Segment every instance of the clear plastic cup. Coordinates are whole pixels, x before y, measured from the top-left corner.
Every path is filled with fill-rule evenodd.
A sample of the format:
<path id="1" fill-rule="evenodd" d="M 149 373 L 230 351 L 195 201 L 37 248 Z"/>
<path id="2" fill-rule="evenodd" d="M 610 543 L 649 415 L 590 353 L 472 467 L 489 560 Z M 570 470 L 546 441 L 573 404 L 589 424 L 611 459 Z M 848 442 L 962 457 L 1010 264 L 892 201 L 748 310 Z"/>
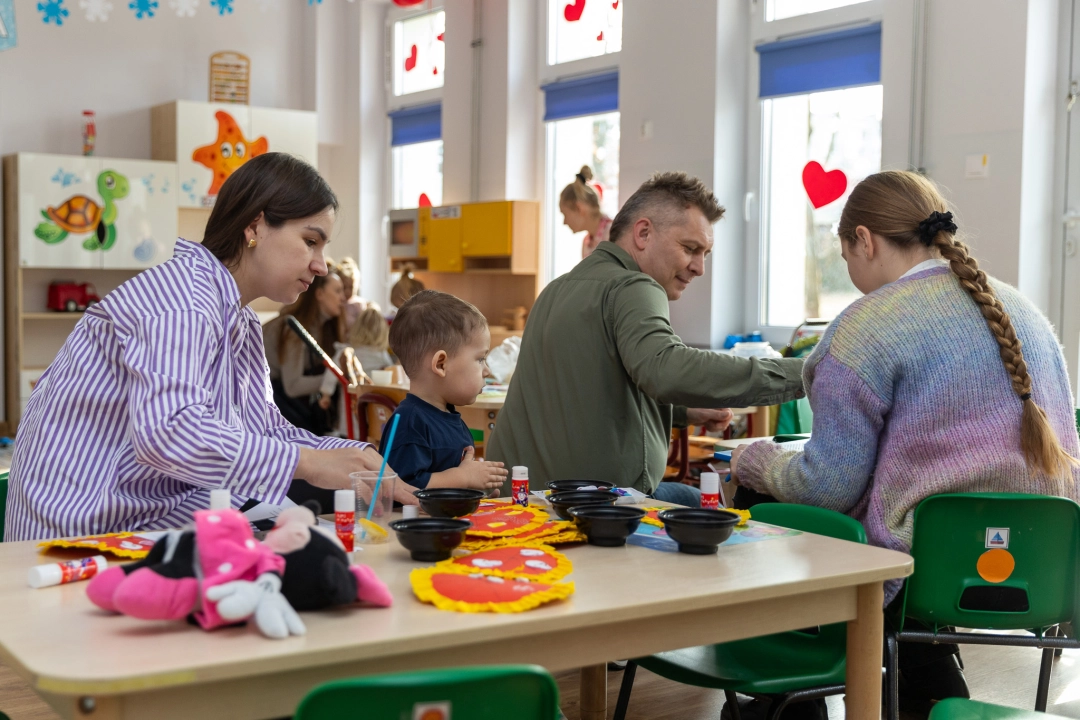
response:
<path id="1" fill-rule="evenodd" d="M 388 523 L 390 522 L 395 488 L 398 478 L 396 474 L 388 471 L 384 473 L 381 484 L 378 483 L 379 471 L 358 471 L 350 474 L 356 499 L 356 519 L 359 526 L 360 520 L 367 518 L 369 509 L 373 506 L 370 520 L 388 532 Z M 375 542 L 385 542 L 385 536 L 381 539 L 374 537 L 372 532 L 365 533 L 358 530 L 356 536 L 356 543 L 367 544 Z M 376 497 L 375 491 L 378 484 L 378 493 Z"/>

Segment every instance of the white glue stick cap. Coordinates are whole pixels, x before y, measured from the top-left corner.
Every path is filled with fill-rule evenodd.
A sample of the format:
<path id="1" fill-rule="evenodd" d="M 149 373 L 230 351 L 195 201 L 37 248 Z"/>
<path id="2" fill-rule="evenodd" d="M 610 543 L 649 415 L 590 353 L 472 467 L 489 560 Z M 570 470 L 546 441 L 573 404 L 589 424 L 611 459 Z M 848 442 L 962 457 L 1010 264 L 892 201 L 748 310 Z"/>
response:
<path id="1" fill-rule="evenodd" d="M 402 508 L 403 519 L 408 519 L 417 518 L 419 515 L 419 507 L 415 505 L 404 505 Z"/>
<path id="2" fill-rule="evenodd" d="M 356 506 L 356 495 L 352 489 L 340 489 L 335 491 L 334 496 L 334 508 L 335 512 L 355 512 Z"/>
<path id="3" fill-rule="evenodd" d="M 210 501 L 209 510 L 222 510 L 231 508 L 231 492 L 226 489 L 212 489 L 210 492 Z"/>
<path id="4" fill-rule="evenodd" d="M 60 563 L 52 563 L 50 564 L 31 567 L 28 574 L 28 583 L 30 587 L 35 589 L 53 586 L 61 584 L 63 577 L 63 570 Z M 91 559 L 97 567 L 95 574 L 99 574 L 107 568 L 107 559 L 103 556 L 96 556 Z"/>
<path id="5" fill-rule="evenodd" d="M 702 472 L 700 478 L 700 489 L 703 494 L 719 494 L 719 476 L 717 473 L 709 472 Z"/>
<path id="6" fill-rule="evenodd" d="M 528 479 L 528 468 L 524 466 L 512 466 L 512 479 L 518 480 L 521 479 Z"/>

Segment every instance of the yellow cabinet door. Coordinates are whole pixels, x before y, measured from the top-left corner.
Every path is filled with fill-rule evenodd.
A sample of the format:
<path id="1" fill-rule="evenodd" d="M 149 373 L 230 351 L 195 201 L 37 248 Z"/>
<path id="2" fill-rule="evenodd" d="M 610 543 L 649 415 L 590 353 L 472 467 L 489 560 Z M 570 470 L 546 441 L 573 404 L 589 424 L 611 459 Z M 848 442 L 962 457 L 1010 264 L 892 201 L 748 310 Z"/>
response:
<path id="1" fill-rule="evenodd" d="M 499 201 L 495 202 L 474 203 L 462 206 L 463 235 L 461 241 L 461 254 L 466 257 L 510 256 L 512 248 L 512 201 Z"/>
<path id="2" fill-rule="evenodd" d="M 434 272 L 459 272 L 463 271 L 462 250 L 462 206 L 449 206 L 436 208 L 421 208 L 419 215 L 419 256 L 428 258 L 428 270 Z"/>

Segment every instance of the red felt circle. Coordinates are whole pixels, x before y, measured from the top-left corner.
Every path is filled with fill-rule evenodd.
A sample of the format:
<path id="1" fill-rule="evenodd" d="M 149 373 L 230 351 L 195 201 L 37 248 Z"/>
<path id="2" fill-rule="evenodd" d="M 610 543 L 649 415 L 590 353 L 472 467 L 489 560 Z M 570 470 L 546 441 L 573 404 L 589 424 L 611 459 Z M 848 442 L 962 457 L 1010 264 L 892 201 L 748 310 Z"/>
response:
<path id="1" fill-rule="evenodd" d="M 548 590 L 552 585 L 542 583 L 524 582 L 490 576 L 479 576 L 456 573 L 436 573 L 431 576 L 432 588 L 441 595 L 452 600 L 470 603 L 505 603 L 514 602 L 535 593 Z"/>
<path id="2" fill-rule="evenodd" d="M 522 551 L 536 552 L 535 549 L 511 546 L 481 551 L 455 559 L 454 563 L 468 567 L 513 572 L 528 575 L 543 575 L 556 569 L 558 565 L 558 559 L 545 550 L 542 555 L 525 555 Z M 501 561 L 501 565 L 489 567 L 485 565 L 477 565 L 473 561 L 477 559 Z M 547 569 L 531 567 L 525 564 L 530 560 L 541 560 L 549 566 Z"/>

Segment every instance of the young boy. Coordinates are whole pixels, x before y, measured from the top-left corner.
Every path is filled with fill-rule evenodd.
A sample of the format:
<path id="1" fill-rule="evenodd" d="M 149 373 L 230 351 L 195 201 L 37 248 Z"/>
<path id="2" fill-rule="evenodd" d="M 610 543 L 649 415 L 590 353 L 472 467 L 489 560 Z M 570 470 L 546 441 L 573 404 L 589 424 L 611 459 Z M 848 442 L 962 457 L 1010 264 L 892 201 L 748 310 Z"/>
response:
<path id="1" fill-rule="evenodd" d="M 399 405 L 395 414 L 400 417 L 394 443 L 386 463 L 406 482 L 418 488 L 456 487 L 489 491 L 503 486 L 508 474 L 502 463 L 477 461 L 470 431 L 454 406 L 472 404 L 484 387 L 483 370 L 491 339 L 486 320 L 474 306 L 452 295 L 424 289 L 402 305 L 390 328 L 389 343 L 411 381 L 411 391 Z M 388 422 L 382 438 L 379 452 L 384 454 L 390 427 Z"/>

